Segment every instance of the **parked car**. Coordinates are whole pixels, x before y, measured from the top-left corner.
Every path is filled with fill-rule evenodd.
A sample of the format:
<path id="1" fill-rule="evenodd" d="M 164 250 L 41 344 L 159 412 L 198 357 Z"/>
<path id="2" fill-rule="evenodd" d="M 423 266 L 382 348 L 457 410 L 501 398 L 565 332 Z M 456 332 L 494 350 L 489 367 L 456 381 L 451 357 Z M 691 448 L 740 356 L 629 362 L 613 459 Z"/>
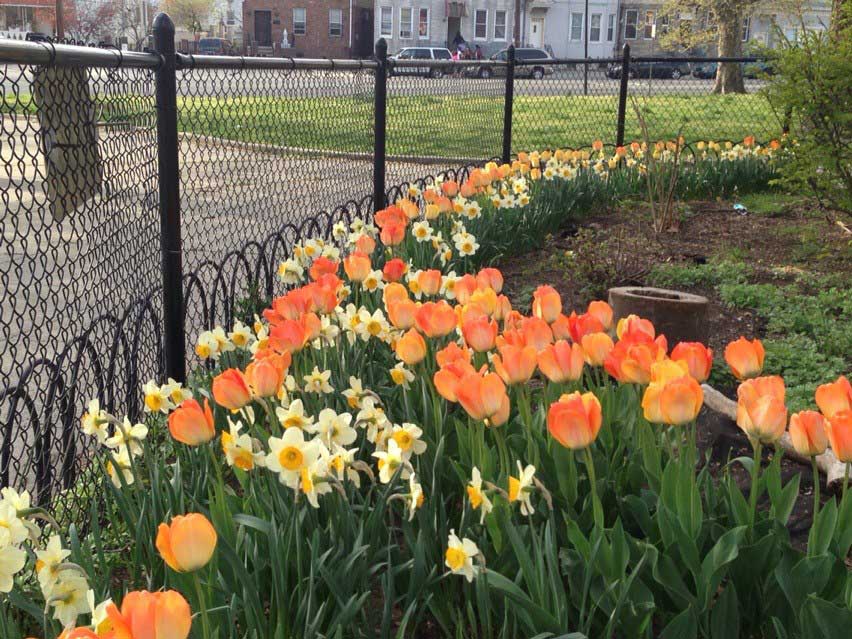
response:
<path id="1" fill-rule="evenodd" d="M 551 56 L 544 50 L 539 48 L 515 48 L 515 60 L 523 63 L 515 66 L 515 77 L 522 78 L 540 79 L 554 72 L 551 65 L 535 65 L 536 61 L 550 60 Z M 472 68 L 467 71 L 466 75 L 482 78 L 489 78 L 493 76 L 505 75 L 505 67 L 499 66 L 482 66 Z M 504 62 L 508 60 L 508 50 L 504 49 L 493 55 L 489 59 Z"/>
<path id="2" fill-rule="evenodd" d="M 203 55 L 232 55 L 233 51 L 231 43 L 226 39 L 212 37 L 214 38 L 203 38 L 199 39 L 197 49 L 198 54 Z"/>
<path id="3" fill-rule="evenodd" d="M 409 47 L 401 50 L 396 54 L 389 58 L 393 60 L 452 60 L 452 55 L 448 49 L 440 47 Z M 441 78 L 445 73 L 445 69 L 441 68 L 427 67 L 392 67 L 390 69 L 390 75 L 411 75 L 435 78 Z"/>
<path id="4" fill-rule="evenodd" d="M 35 32 L 27 32 L 25 36 L 25 41 L 40 42 L 50 42 L 51 38 L 47 35 L 41 33 Z"/>
<path id="5" fill-rule="evenodd" d="M 631 62 L 628 73 L 628 78 L 659 78 L 678 79 L 690 73 L 689 64 L 675 61 L 664 61 L 641 61 Z M 606 74 L 609 78 L 617 79 L 621 78 L 622 64 L 610 64 L 607 69 Z"/>
<path id="6" fill-rule="evenodd" d="M 699 64 L 693 70 L 692 75 L 697 78 L 704 79 L 710 79 L 715 78 L 718 65 L 714 61 L 709 63 Z"/>

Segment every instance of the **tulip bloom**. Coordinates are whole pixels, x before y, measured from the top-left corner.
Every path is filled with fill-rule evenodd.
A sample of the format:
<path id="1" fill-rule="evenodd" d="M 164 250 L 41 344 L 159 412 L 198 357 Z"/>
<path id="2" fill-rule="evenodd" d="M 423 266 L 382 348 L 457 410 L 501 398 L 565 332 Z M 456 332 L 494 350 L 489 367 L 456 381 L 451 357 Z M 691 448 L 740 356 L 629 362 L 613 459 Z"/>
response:
<path id="1" fill-rule="evenodd" d="M 596 300 L 589 303 L 587 310 L 587 314 L 596 317 L 603 327 L 603 331 L 607 331 L 612 327 L 613 319 L 613 308 L 605 301 Z"/>
<path id="2" fill-rule="evenodd" d="M 761 443 L 771 443 L 779 439 L 784 433 L 787 422 L 787 410 L 785 404 L 785 388 L 783 379 L 777 375 L 750 379 L 742 382 L 738 388 L 737 421 L 738 426 L 747 434 L 752 441 L 757 441 Z"/>
<path id="3" fill-rule="evenodd" d="M 278 352 L 286 352 L 291 354 L 302 349 L 307 342 L 307 337 L 304 323 L 296 319 L 286 319 L 281 322 L 271 325 L 269 333 L 269 347 Z"/>
<path id="4" fill-rule="evenodd" d="M 597 437 L 602 423 L 602 411 L 600 403 L 596 396 L 590 392 L 582 393 L 574 392 L 570 394 L 563 394 L 556 403 L 551 404 L 547 416 L 547 425 L 549 433 L 561 445 L 570 449 L 583 449 L 591 445 Z"/>
<path id="5" fill-rule="evenodd" d="M 186 639 L 189 635 L 192 622 L 192 614 L 189 605 L 182 595 L 176 591 L 149 592 L 145 591 L 134 591 L 126 594 L 123 599 L 120 613 L 114 604 L 107 608 L 108 619 L 112 626 L 109 636 L 122 637 L 133 637 L 133 639 Z"/>
<path id="6" fill-rule="evenodd" d="M 443 367 L 452 362 L 459 361 L 459 360 L 470 363 L 471 359 L 471 353 L 469 349 L 460 347 L 456 342 L 452 342 L 436 353 L 436 361 L 439 367 Z"/>
<path id="7" fill-rule="evenodd" d="M 550 324 L 551 329 L 555 340 L 572 340 L 570 329 L 569 317 L 563 314 L 561 314 L 555 321 Z"/>
<path id="8" fill-rule="evenodd" d="M 832 418 L 825 422 L 826 432 L 833 451 L 836 457 L 842 462 L 849 464 L 852 460 L 852 410 L 844 410 L 834 414 Z"/>
<path id="9" fill-rule="evenodd" d="M 818 411 L 806 410 L 794 414 L 790 417 L 789 432 L 793 447 L 801 456 L 812 457 L 824 453 L 828 445 L 828 440 L 823 416 Z"/>
<path id="10" fill-rule="evenodd" d="M 575 343 L 581 343 L 583 336 L 594 333 L 600 333 L 605 332 L 605 328 L 603 324 L 597 316 L 589 313 L 585 313 L 579 316 L 572 312 L 568 319 L 568 326 L 571 338 Z"/>
<path id="11" fill-rule="evenodd" d="M 535 371 L 537 361 L 535 348 L 531 346 L 521 347 L 506 344 L 499 349 L 499 354 L 494 356 L 492 361 L 496 372 L 507 385 L 514 385 L 526 383 L 532 376 Z"/>
<path id="12" fill-rule="evenodd" d="M 542 319 L 549 324 L 557 320 L 562 313 L 562 299 L 554 287 L 546 286 L 540 286 L 533 292 L 532 312 L 535 317 Z"/>
<path id="13" fill-rule="evenodd" d="M 432 297 L 439 293 L 442 281 L 442 272 L 436 269 L 421 270 L 417 275 L 417 281 L 423 294 L 427 296 Z"/>
<path id="14" fill-rule="evenodd" d="M 632 314 L 619 320 L 616 329 L 616 334 L 619 340 L 643 340 L 643 336 L 652 340 L 656 337 L 656 332 L 655 328 L 650 320 L 644 319 L 636 315 Z"/>
<path id="15" fill-rule="evenodd" d="M 606 333 L 602 332 L 588 334 L 583 336 L 580 342 L 582 347 L 585 361 L 591 366 L 598 367 L 603 366 L 606 359 L 614 347 L 613 339 Z"/>
<path id="16" fill-rule="evenodd" d="M 651 379 L 651 368 L 653 364 L 661 361 L 666 357 L 665 348 L 660 341 L 635 342 L 635 341 L 620 340 L 611 351 L 604 362 L 604 366 L 608 373 L 621 383 L 647 384 Z"/>
<path id="17" fill-rule="evenodd" d="M 686 363 L 689 370 L 689 374 L 700 383 L 707 380 L 711 371 L 713 358 L 713 354 L 712 350 L 697 342 L 683 342 L 676 345 L 672 351 L 671 355 L 671 359 L 675 361 L 682 361 Z"/>
<path id="18" fill-rule="evenodd" d="M 455 312 L 451 306 L 445 301 L 442 300 L 438 302 L 428 302 L 423 304 L 417 311 L 415 315 L 415 326 L 429 338 L 442 337 L 453 331 L 456 327 L 457 320 Z"/>
<path id="19" fill-rule="evenodd" d="M 462 333 L 468 346 L 477 352 L 485 352 L 494 348 L 496 340 L 498 329 L 497 323 L 485 316 L 480 316 L 467 319 L 462 323 Z"/>
<path id="20" fill-rule="evenodd" d="M 476 420 L 486 420 L 506 410 L 505 402 L 507 397 L 504 383 L 497 374 L 493 373 L 482 374 L 473 372 L 461 379 L 456 390 L 458 401 L 469 415 Z"/>
<path id="21" fill-rule="evenodd" d="M 187 399 L 175 410 L 168 416 L 168 426 L 170 433 L 175 440 L 187 445 L 196 446 L 207 442 L 213 439 L 215 435 L 213 416 L 207 399 L 204 400 L 204 407 L 203 411 L 197 400 L 193 399 Z"/>
<path id="22" fill-rule="evenodd" d="M 551 382 L 560 383 L 577 380 L 581 377 L 584 364 L 584 353 L 582 347 L 578 344 L 568 342 L 564 340 L 560 340 L 546 347 L 537 354 L 537 363 L 540 370 Z"/>
<path id="23" fill-rule="evenodd" d="M 394 258 L 387 261 L 382 270 L 383 277 L 386 282 L 399 282 L 408 270 L 408 266 L 404 261 L 399 258 Z"/>
<path id="24" fill-rule="evenodd" d="M 258 358 L 247 366 L 244 377 L 257 397 L 269 397 L 276 396 L 283 385 L 291 360 L 289 353 L 281 355 L 275 353 Z"/>
<path id="25" fill-rule="evenodd" d="M 816 402 L 822 413 L 830 420 L 837 412 L 852 410 L 852 385 L 846 377 L 841 376 L 834 382 L 821 385 L 817 388 L 815 395 Z"/>
<path id="26" fill-rule="evenodd" d="M 433 375 L 433 381 L 436 389 L 441 396 L 446 400 L 454 403 L 458 401 L 457 391 L 462 380 L 469 374 L 475 374 L 475 371 L 469 362 L 462 359 L 457 360 L 446 363 Z"/>
<path id="27" fill-rule="evenodd" d="M 212 382 L 212 393 L 216 403 L 224 408 L 235 411 L 247 405 L 251 400 L 251 391 L 243 373 L 237 369 L 231 368 L 224 371 L 215 377 Z"/>
<path id="28" fill-rule="evenodd" d="M 393 282 L 386 285 L 382 293 L 383 301 L 386 306 L 390 303 L 394 301 L 409 299 L 408 289 L 403 285 L 397 282 Z"/>
<path id="29" fill-rule="evenodd" d="M 415 320 L 415 315 L 418 307 L 416 303 L 408 299 L 401 300 L 387 303 L 387 316 L 393 326 L 398 329 L 406 330 L 414 326 Z"/>
<path id="30" fill-rule="evenodd" d="M 458 183 L 452 180 L 448 180 L 441 183 L 441 189 L 444 195 L 450 198 L 452 198 L 456 196 L 459 190 L 459 186 Z"/>
<path id="31" fill-rule="evenodd" d="M 339 266 L 339 262 L 333 261 L 321 255 L 320 257 L 316 258 L 309 270 L 309 274 L 312 280 L 319 280 L 323 275 L 330 274 L 336 274 Z"/>
<path id="32" fill-rule="evenodd" d="M 168 566 L 177 572 L 193 572 L 205 566 L 210 560 L 215 549 L 217 541 L 217 534 L 211 523 L 204 515 L 197 513 L 191 513 L 184 516 L 175 516 L 168 525 L 162 522 L 159 526 L 156 541 L 156 546 L 161 556 Z"/>
<path id="33" fill-rule="evenodd" d="M 61 632 L 57 639 L 99 639 L 98 635 L 92 630 L 86 627 L 78 627 L 73 629 L 69 628 Z"/>
<path id="34" fill-rule="evenodd" d="M 703 391 L 700 385 L 688 372 L 686 364 L 667 360 L 652 365 L 652 379 L 643 396 L 642 403 L 645 418 L 650 422 L 674 425 L 682 425 L 695 421 L 703 403 Z"/>
<path id="35" fill-rule="evenodd" d="M 355 245 L 356 251 L 360 252 L 367 255 L 371 255 L 375 251 L 376 243 L 372 237 L 364 233 L 356 240 Z"/>
<path id="36" fill-rule="evenodd" d="M 541 351 L 553 342 L 553 333 L 546 321 L 537 317 L 527 317 L 522 320 L 520 324 L 520 329 L 525 345 L 533 346 L 537 352 Z"/>
<path id="37" fill-rule="evenodd" d="M 487 267 L 480 270 L 476 277 L 477 286 L 481 289 L 490 288 L 497 294 L 501 293 L 503 287 L 504 281 L 502 274 L 498 269 L 491 267 Z"/>
<path id="38" fill-rule="evenodd" d="M 765 352 L 762 343 L 758 340 L 748 341 L 743 336 L 728 344 L 725 349 L 724 357 L 736 378 L 742 380 L 758 376 L 762 372 L 765 356 Z"/>
<path id="39" fill-rule="evenodd" d="M 387 246 L 395 246 L 399 244 L 404 240 L 406 227 L 405 225 L 396 223 L 388 223 L 381 229 L 380 238 L 383 243 Z"/>
<path id="40" fill-rule="evenodd" d="M 413 328 L 407 331 L 396 343 L 395 350 L 397 357 L 407 365 L 412 366 L 420 362 L 425 358 L 427 352 L 427 348 L 424 338 Z"/>
<path id="41" fill-rule="evenodd" d="M 479 288 L 475 277 L 468 273 L 459 278 L 455 283 L 454 290 L 458 303 L 463 305 L 468 303 L 473 293 Z"/>
<path id="42" fill-rule="evenodd" d="M 344 271 L 349 279 L 354 282 L 363 282 L 372 271 L 372 263 L 369 255 L 359 252 L 354 252 L 345 258 L 343 262 Z"/>

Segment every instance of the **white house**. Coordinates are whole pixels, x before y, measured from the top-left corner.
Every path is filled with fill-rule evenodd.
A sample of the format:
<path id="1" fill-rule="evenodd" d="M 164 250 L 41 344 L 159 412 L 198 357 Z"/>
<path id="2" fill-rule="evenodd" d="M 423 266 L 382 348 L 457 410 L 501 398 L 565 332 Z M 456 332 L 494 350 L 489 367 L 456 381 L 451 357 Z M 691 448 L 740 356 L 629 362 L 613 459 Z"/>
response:
<path id="1" fill-rule="evenodd" d="M 528 0 L 522 3 L 522 43 L 527 46 L 544 47 L 551 51 L 554 56 L 560 58 L 584 58 L 585 33 L 588 28 L 588 55 L 594 58 L 607 58 L 613 56 L 618 42 L 618 22 L 619 0 L 588 0 L 588 24 L 585 19 L 585 0 Z"/>

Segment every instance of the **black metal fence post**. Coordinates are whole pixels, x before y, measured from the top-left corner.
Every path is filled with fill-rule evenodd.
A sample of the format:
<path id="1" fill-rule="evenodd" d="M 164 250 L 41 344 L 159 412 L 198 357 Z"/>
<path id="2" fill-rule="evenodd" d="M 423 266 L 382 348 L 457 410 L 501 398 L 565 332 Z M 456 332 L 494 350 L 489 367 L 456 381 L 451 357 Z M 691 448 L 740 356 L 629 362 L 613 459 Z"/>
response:
<path id="1" fill-rule="evenodd" d="M 378 65 L 375 72 L 374 109 L 374 153 L 373 164 L 374 198 L 374 212 L 385 208 L 386 134 L 387 102 L 387 82 L 388 72 L 387 43 L 383 37 L 377 41 L 375 48 L 375 55 Z"/>
<path id="2" fill-rule="evenodd" d="M 502 156 L 503 163 L 509 163 L 511 159 L 512 143 L 512 130 L 515 68 L 516 54 L 514 44 L 510 44 L 507 51 L 507 63 L 504 103 L 503 141 Z"/>
<path id="3" fill-rule="evenodd" d="M 179 170 L 179 147 L 177 123 L 175 25 L 167 14 L 159 13 L 153 23 L 154 49 L 163 59 L 155 74 L 159 187 L 160 233 L 162 264 L 165 369 L 167 376 L 181 382 L 186 380 L 185 355 L 185 324 L 183 290 Z"/>
<path id="4" fill-rule="evenodd" d="M 626 107 L 629 75 L 630 71 L 630 49 L 629 44 L 625 44 L 623 48 L 622 62 L 620 80 L 620 85 L 617 122 L 616 146 L 624 146 L 624 141 L 625 129 Z"/>

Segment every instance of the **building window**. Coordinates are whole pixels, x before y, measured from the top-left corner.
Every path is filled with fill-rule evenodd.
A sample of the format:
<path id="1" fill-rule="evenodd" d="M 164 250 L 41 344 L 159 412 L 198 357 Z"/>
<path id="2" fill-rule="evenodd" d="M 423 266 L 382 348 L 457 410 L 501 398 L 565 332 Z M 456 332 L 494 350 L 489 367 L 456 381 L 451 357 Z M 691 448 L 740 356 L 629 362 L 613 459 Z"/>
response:
<path id="1" fill-rule="evenodd" d="M 615 14 L 608 14 L 607 19 L 607 41 L 611 42 L 614 40 L 615 22 Z"/>
<path id="2" fill-rule="evenodd" d="M 15 30 L 27 31 L 31 30 L 34 18 L 34 8 L 30 6 L 8 6 L 2 8 L 0 16 L 5 19 L 5 23 L 0 23 L 0 28 Z"/>
<path id="3" fill-rule="evenodd" d="M 418 37 L 421 39 L 428 39 L 430 30 L 430 12 L 428 8 L 420 8 L 418 14 Z"/>
<path id="4" fill-rule="evenodd" d="M 584 14 L 572 12 L 570 16 L 570 26 L 569 39 L 576 41 L 582 40 L 582 34 Z"/>
<path id="5" fill-rule="evenodd" d="M 495 40 L 506 40 L 506 22 L 507 12 L 504 10 L 497 10 L 495 13 L 494 30 L 494 34 L 493 36 Z"/>
<path id="6" fill-rule="evenodd" d="M 306 35 L 306 9 L 302 8 L 293 8 L 293 31 L 294 35 Z"/>
<path id="7" fill-rule="evenodd" d="M 475 10 L 474 33 L 474 38 L 477 39 L 483 40 L 487 38 L 487 10 Z"/>
<path id="8" fill-rule="evenodd" d="M 644 24 L 643 35 L 643 39 L 653 39 L 655 35 L 655 15 L 654 11 L 646 11 Z"/>
<path id="9" fill-rule="evenodd" d="M 590 14 L 589 35 L 589 41 L 594 42 L 600 42 L 601 38 L 601 28 L 602 14 Z"/>
<path id="10" fill-rule="evenodd" d="M 380 9 L 380 36 L 392 37 L 393 33 L 393 7 L 382 6 Z"/>
<path id="11" fill-rule="evenodd" d="M 668 33 L 669 29 L 669 18 L 667 14 L 663 16 L 659 16 L 657 20 L 657 35 L 664 35 Z"/>
<path id="12" fill-rule="evenodd" d="M 400 39 L 410 39 L 412 36 L 412 7 L 400 7 L 399 30 L 399 35 Z"/>
<path id="13" fill-rule="evenodd" d="M 743 19 L 742 30 L 741 38 L 743 42 L 748 42 L 750 38 L 750 16 L 748 16 Z"/>
<path id="14" fill-rule="evenodd" d="M 625 22 L 624 39 L 629 40 L 636 39 L 637 35 L 638 10 L 627 10 L 625 13 Z"/>
<path id="15" fill-rule="evenodd" d="M 343 13 L 342 9 L 329 9 L 329 37 L 341 37 L 343 34 Z"/>

